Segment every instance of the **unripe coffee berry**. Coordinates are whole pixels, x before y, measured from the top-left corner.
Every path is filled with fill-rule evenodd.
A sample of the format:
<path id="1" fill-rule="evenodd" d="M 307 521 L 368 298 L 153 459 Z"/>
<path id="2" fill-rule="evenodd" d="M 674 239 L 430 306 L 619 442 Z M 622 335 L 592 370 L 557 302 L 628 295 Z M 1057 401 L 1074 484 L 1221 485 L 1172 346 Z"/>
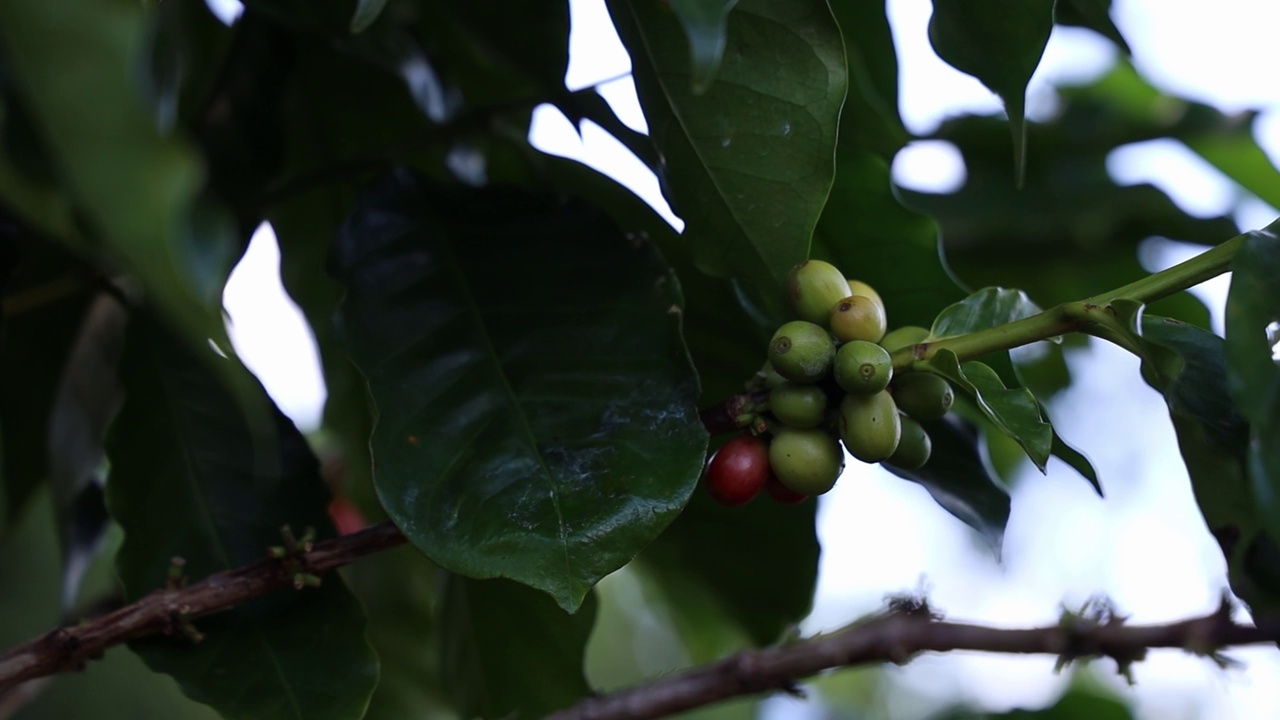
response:
<path id="1" fill-rule="evenodd" d="M 833 333 L 842 342 L 861 340 L 876 343 L 885 335 L 887 322 L 883 307 L 868 297 L 855 295 L 844 298 L 831 308 L 829 324 Z"/>
<path id="2" fill-rule="evenodd" d="M 855 340 L 843 345 L 838 349 L 833 368 L 833 374 L 839 386 L 847 392 L 868 395 L 882 391 L 887 387 L 893 375 L 893 370 L 890 355 L 880 346 L 870 342 Z"/>
<path id="3" fill-rule="evenodd" d="M 847 394 L 840 404 L 840 434 L 849 453 L 863 462 L 871 463 L 883 461 L 895 453 L 901 437 L 901 419 L 892 397 L 886 390 L 872 395 Z"/>
<path id="4" fill-rule="evenodd" d="M 893 466 L 909 470 L 918 469 L 926 464 L 931 454 L 931 439 L 920 423 L 909 417 L 901 417 L 901 423 L 902 427 L 900 440 L 897 448 L 894 452 L 885 462 Z"/>
<path id="5" fill-rule="evenodd" d="M 829 263 L 819 260 L 810 260 L 794 267 L 790 273 L 788 285 L 788 298 L 795 313 L 802 320 L 821 325 L 826 325 L 833 305 L 851 294 L 847 280 L 839 269 Z"/>
<path id="6" fill-rule="evenodd" d="M 928 329 L 917 326 L 902 326 L 887 333 L 878 343 L 888 351 L 892 353 L 902 348 L 922 342 L 931 334 Z"/>
<path id="7" fill-rule="evenodd" d="M 924 372 L 912 372 L 901 375 L 894 380 L 892 390 L 896 404 L 901 411 L 919 420 L 934 420 L 943 417 L 954 403 L 954 392 L 947 380 L 935 374 Z"/>
<path id="8" fill-rule="evenodd" d="M 794 321 L 783 324 L 775 333 L 768 348 L 768 361 L 781 376 L 797 382 L 812 383 L 826 376 L 830 369 L 835 352 L 834 342 L 826 330 L 818 325 L 803 321 Z"/>
<path id="9" fill-rule="evenodd" d="M 788 381 L 774 388 L 769 394 L 769 410 L 778 420 L 788 427 L 802 429 L 815 427 L 823 421 L 827 404 L 826 393 L 820 388 L 811 384 L 805 384 Z"/>
<path id="10" fill-rule="evenodd" d="M 879 306 L 882 312 L 886 311 L 883 300 L 876 290 L 866 283 L 861 281 L 849 278 L 847 281 L 850 287 L 850 295 L 855 296 L 863 296 L 869 298 Z"/>
<path id="11" fill-rule="evenodd" d="M 834 485 L 843 469 L 844 457 L 837 440 L 820 429 L 803 430 L 784 428 L 776 432 L 769 446 L 769 458 L 771 467 L 781 483 L 792 491 L 806 495 L 818 495 L 829 491 Z"/>

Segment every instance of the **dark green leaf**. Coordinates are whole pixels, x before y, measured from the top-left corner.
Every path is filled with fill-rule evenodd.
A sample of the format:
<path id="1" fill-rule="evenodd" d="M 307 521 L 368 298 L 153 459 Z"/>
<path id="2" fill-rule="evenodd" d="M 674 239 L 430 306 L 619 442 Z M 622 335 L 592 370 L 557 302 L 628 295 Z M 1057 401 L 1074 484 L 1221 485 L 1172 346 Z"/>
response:
<path id="1" fill-rule="evenodd" d="M 713 81 L 722 61 L 725 49 L 727 31 L 726 24 L 729 13 L 736 4 L 738 0 L 684 0 L 671 3 L 670 8 L 679 19 L 689 43 L 691 59 L 691 88 L 694 95 L 704 94 Z"/>
<path id="2" fill-rule="evenodd" d="M 1277 362 L 1277 345 L 1280 341 L 1280 235 L 1280 221 L 1265 229 L 1248 233 L 1244 245 L 1238 250 L 1232 263 L 1232 281 L 1227 303 L 1225 344 L 1228 386 L 1236 406 L 1252 426 L 1248 465 L 1251 485 L 1268 528 L 1280 534 L 1280 366 Z"/>
<path id="3" fill-rule="evenodd" d="M 564 608 L 574 609 L 598 579 L 624 564 L 674 519 L 693 489 L 704 457 L 707 438 L 696 413 L 697 383 L 679 334 L 681 293 L 649 243 L 627 235 L 589 204 L 503 189 L 473 190 L 431 184 L 397 172 L 371 189 L 339 237 L 334 264 L 348 290 L 341 316 L 351 354 L 368 379 L 379 417 L 372 441 L 378 491 L 386 510 L 417 546 L 443 567 L 475 577 L 508 577 L 550 593 Z"/>
<path id="4" fill-rule="evenodd" d="M 651 133 L 668 165 L 669 201 L 687 224 L 685 231 L 699 267 L 712 274 L 742 278 L 772 306 L 782 306 L 784 280 L 791 267 L 806 258 L 813 230 L 831 189 L 837 123 L 848 80 L 840 33 L 825 2 L 814 0 L 743 0 L 728 17 L 727 45 L 717 78 L 702 95 L 694 95 L 690 87 L 684 35 L 675 16 L 654 0 L 610 3 L 610 10 L 631 56 L 638 90 Z"/>
<path id="5" fill-rule="evenodd" d="M 727 509 L 713 502 L 704 488 L 698 491 L 678 519 L 638 557 L 639 568 L 651 578 L 668 602 L 668 609 L 682 637 L 698 638 L 698 624 L 710 622 L 735 624 L 756 646 L 776 643 L 785 630 L 798 624 L 810 612 L 816 581 L 820 549 L 815 530 L 816 501 L 810 500 L 795 506 L 782 506 L 763 496 L 745 506 Z M 696 645 L 689 648 L 694 661 L 711 661 L 726 649 L 716 646 L 701 653 Z M 747 546 L 754 549 L 748 553 L 740 551 Z"/>
<path id="6" fill-rule="evenodd" d="M 220 361 L 210 352 L 195 355 L 145 314 L 132 317 L 121 374 L 128 396 L 113 429 L 109 450 L 112 467 L 108 494 L 109 508 L 127 534 L 116 561 L 120 577 L 131 601 L 165 585 L 171 557 L 183 557 L 187 577 L 198 578 L 263 558 L 269 546 L 282 544 L 280 527 L 287 523 L 298 533 L 311 526 L 325 536 L 333 533 L 325 512 L 327 493 L 304 437 L 272 406 L 245 370 L 210 367 Z M 227 718 L 360 718 L 376 681 L 377 661 L 363 635 L 365 623 L 360 606 L 337 577 L 328 577 L 319 589 L 270 595 L 196 624 L 205 639 L 195 646 L 179 634 L 144 639 L 131 645 L 153 669 L 173 675 L 189 697 L 212 706 Z M 238 377 L 257 392 L 242 392 L 240 402 L 223 387 L 222 376 Z"/>
<path id="7" fill-rule="evenodd" d="M 1256 140 L 1253 130 L 1256 114 L 1250 113 L 1244 117 L 1234 119 L 1235 131 L 1188 133 L 1182 138 L 1189 147 L 1232 180 L 1273 207 L 1280 206 L 1280 172 Z"/>
<path id="8" fill-rule="evenodd" d="M 939 313 L 932 326 L 929 339 L 933 340 L 963 335 L 991 328 L 1035 315 L 1042 310 L 1021 290 L 995 287 L 988 287 L 973 293 L 962 301 L 952 304 Z"/>
<path id="9" fill-rule="evenodd" d="M 883 2 L 860 2 L 855 0 L 831 3 L 831 7 L 842 32 L 846 54 L 850 88 L 841 112 L 839 130 L 839 149 L 842 154 L 852 151 L 873 152 L 888 162 L 911 137 L 902 123 L 898 110 L 898 68 L 897 57 L 887 13 L 887 4 Z"/>
<path id="10" fill-rule="evenodd" d="M 351 20 L 350 30 L 354 33 L 362 32 L 375 22 L 385 7 L 388 0 L 357 0 L 356 10 Z"/>
<path id="11" fill-rule="evenodd" d="M 1131 50 L 1124 38 L 1110 17 L 1111 0 L 1057 0 L 1054 9 L 1054 18 L 1057 24 L 1085 27 L 1094 31 L 1111 40 L 1127 55 L 1132 55 Z"/>
<path id="12" fill-rule="evenodd" d="M 446 581 L 441 619 L 444 681 L 464 717 L 502 718 L 513 715 L 535 719 L 584 697 L 590 690 L 583 675 L 585 647 L 595 620 L 596 606 L 594 594 L 588 594 L 578 611 L 570 616 L 546 595 L 507 580 L 474 580 L 451 574 Z"/>
<path id="13" fill-rule="evenodd" d="M 145 21 L 143 7 L 72 0 L 62 3 L 8 2 L 0 4 L 0 33 L 20 94 L 47 142 L 63 182 L 107 251 L 136 274 L 152 301 L 174 321 L 189 340 L 200 343 L 226 335 L 219 311 L 221 288 L 234 258 L 230 234 L 221 222 L 193 224 L 188 219 L 203 177 L 199 161 L 191 147 L 179 138 L 162 136 L 146 113 L 136 86 L 137 49 L 142 45 Z"/>
<path id="14" fill-rule="evenodd" d="M 1025 90 L 1042 56 L 1052 30 L 1054 0 L 933 0 L 933 13 L 929 25 L 929 36 L 932 46 L 941 58 L 959 70 L 975 77 L 1001 97 L 1004 102 L 1013 136 L 1016 185 L 1022 186 L 1026 163 Z"/>
<path id="15" fill-rule="evenodd" d="M 933 444 L 930 459 L 922 468 L 910 470 L 884 465 L 888 472 L 923 485 L 938 504 L 957 518 L 980 533 L 999 556 L 1002 545 L 1003 535 L 1010 515 L 1011 503 L 1007 492 L 986 466 L 978 449 L 979 435 L 975 426 L 952 414 L 943 419 L 923 424 Z"/>

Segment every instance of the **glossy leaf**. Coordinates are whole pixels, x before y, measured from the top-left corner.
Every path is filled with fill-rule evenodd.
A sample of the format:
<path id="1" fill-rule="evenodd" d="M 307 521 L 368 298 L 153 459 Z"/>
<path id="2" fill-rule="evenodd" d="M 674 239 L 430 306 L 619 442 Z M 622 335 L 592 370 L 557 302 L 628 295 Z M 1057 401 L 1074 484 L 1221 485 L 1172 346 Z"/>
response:
<path id="1" fill-rule="evenodd" d="M 932 326 L 929 336 L 931 340 L 953 337 L 991 328 L 1035 315 L 1042 310 L 1021 290 L 993 287 L 988 287 L 973 293 L 960 302 L 950 305 L 939 313 Z"/>
<path id="2" fill-rule="evenodd" d="M 383 12 L 388 0 L 357 0 L 355 12 L 351 20 L 350 28 L 352 33 L 358 33 L 363 31 L 373 24 Z"/>
<path id="3" fill-rule="evenodd" d="M 1280 534 L 1280 365 L 1277 361 L 1277 345 L 1280 341 L 1280 235 L 1280 221 L 1265 229 L 1248 233 L 1244 246 L 1240 248 L 1232 262 L 1232 281 L 1227 303 L 1225 344 L 1228 384 L 1234 403 L 1250 424 L 1249 475 L 1254 494 L 1269 528 Z"/>
<path id="4" fill-rule="evenodd" d="M 956 69 L 975 77 L 1003 99 L 1013 137 L 1016 186 L 1022 186 L 1026 164 L 1025 90 L 1043 54 L 1052 29 L 1054 0 L 933 0 L 933 13 L 929 25 L 929 38 L 937 54 Z"/>
<path id="5" fill-rule="evenodd" d="M 451 574 L 446 581 L 441 615 L 443 680 L 463 717 L 501 718 L 514 716 L 536 718 L 576 701 L 591 692 L 583 674 L 585 647 L 595 621 L 596 605 L 594 594 L 588 594 L 578 611 L 570 615 L 544 594 L 508 580 L 475 580 Z"/>
<path id="6" fill-rule="evenodd" d="M 135 83 L 136 54 L 144 33 L 145 15 L 141 5 L 106 4 L 84 0 L 57 3 L 13 2 L 0 4 L 0 39 L 32 120 L 37 121 L 65 185 L 103 246 L 81 248 L 93 252 L 106 251 L 133 271 L 157 307 L 161 307 L 191 341 L 202 343 L 225 334 L 219 313 L 221 288 L 234 258 L 230 229 L 222 222 L 193 224 L 189 218 L 202 178 L 201 164 L 192 147 L 175 137 L 161 135 L 145 111 Z"/>
<path id="7" fill-rule="evenodd" d="M 1058 0 L 1054 7 L 1054 20 L 1059 24 L 1086 27 L 1108 38 L 1114 43 L 1127 55 L 1131 55 L 1131 50 L 1123 36 L 1110 17 L 1111 0 Z"/>
<path id="8" fill-rule="evenodd" d="M 685 503 L 701 469 L 707 438 L 696 413 L 697 383 L 679 333 L 681 293 L 649 243 L 626 237 L 604 214 L 585 203 L 507 189 L 479 190 L 433 185 L 399 171 L 374 185 L 343 229 L 335 249 L 335 267 L 347 290 L 341 318 L 350 353 L 367 377 L 379 417 L 372 440 L 377 488 L 384 507 L 409 538 L 440 566 L 475 577 L 508 577 L 550 593 L 565 609 L 575 609 L 595 581 L 627 562 L 671 521 Z"/>
<path id="9" fill-rule="evenodd" d="M 928 362 L 931 368 L 974 398 L 980 410 L 996 427 L 1019 443 L 1039 470 L 1044 473 L 1053 444 L 1054 434 L 1052 428 L 1041 416 L 1038 402 L 1027 388 L 1006 388 L 999 375 L 989 366 L 975 361 L 960 363 L 954 352 L 942 349 Z"/>
<path id="10" fill-rule="evenodd" d="M 777 642 L 785 631 L 799 624 L 809 613 L 816 584 L 820 548 L 815 528 L 817 501 L 810 499 L 801 504 L 782 506 L 764 495 L 741 507 L 725 508 L 712 501 L 705 487 L 700 487 L 681 516 L 638 557 L 638 566 L 669 602 L 669 610 L 683 638 L 687 632 L 696 637 L 696 624 L 712 621 L 733 624 L 756 646 Z M 687 610 L 683 607 L 686 598 L 698 598 Z M 694 660 L 709 661 L 715 657 L 701 656 Z"/>
<path id="11" fill-rule="evenodd" d="M 219 379 L 228 374 L 253 382 L 241 368 L 212 369 L 213 362 L 231 364 L 207 351 L 196 355 L 145 314 L 131 318 L 122 372 L 128 398 L 115 424 L 109 448 L 112 470 L 108 493 L 109 508 L 126 533 L 116 566 L 130 601 L 164 586 L 172 557 L 183 557 L 186 577 L 198 578 L 263 558 L 269 546 L 282 544 L 280 527 L 287 523 L 298 533 L 311 526 L 323 536 L 333 534 L 325 510 L 327 494 L 305 439 L 269 402 L 261 389 L 240 396 L 258 401 L 253 407 L 240 404 Z M 226 718 L 360 718 L 376 681 L 377 661 L 364 638 L 365 621 L 359 604 L 337 576 L 330 576 L 318 589 L 270 595 L 195 624 L 205 639 L 194 645 L 180 635 L 150 637 L 130 645 L 154 669 L 172 675 L 189 697 L 214 707 Z"/>
<path id="12" fill-rule="evenodd" d="M 725 49 L 727 31 L 726 24 L 728 15 L 738 0 L 679 0 L 669 5 L 680 21 L 688 40 L 691 58 L 691 85 L 694 94 L 703 94 L 711 84 L 722 61 Z"/>
<path id="13" fill-rule="evenodd" d="M 713 275 L 741 278 L 772 307 L 782 307 L 784 280 L 791 267 L 806 258 L 813 230 L 831 189 L 837 124 L 848 81 L 840 33 L 825 2 L 813 0 L 743 0 L 729 14 L 725 57 L 714 82 L 700 96 L 691 92 L 685 40 L 677 18 L 653 0 L 641 2 L 611 2 L 609 6 L 620 35 L 631 55 L 638 93 L 653 138 L 667 162 L 668 200 L 687 224 L 685 230 L 698 266 Z"/>
<path id="14" fill-rule="evenodd" d="M 908 470 L 888 465 L 882 466 L 895 475 L 921 484 L 941 507 L 981 534 L 996 554 L 1000 554 L 1004 532 L 1010 515 L 1011 503 L 1008 493 L 988 468 L 979 449 L 979 433 L 973 425 L 953 414 L 942 419 L 923 424 L 933 444 L 929 461 L 920 469 Z"/>

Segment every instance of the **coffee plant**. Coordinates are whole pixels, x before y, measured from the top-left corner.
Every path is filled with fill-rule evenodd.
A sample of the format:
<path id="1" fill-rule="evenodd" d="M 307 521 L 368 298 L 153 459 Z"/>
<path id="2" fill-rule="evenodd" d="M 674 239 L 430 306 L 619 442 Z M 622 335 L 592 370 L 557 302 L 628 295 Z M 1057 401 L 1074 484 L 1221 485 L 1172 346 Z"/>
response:
<path id="1" fill-rule="evenodd" d="M 1178 140 L 1258 198 L 1280 206 L 1280 176 L 1252 139 L 1250 120 L 1158 92 L 1135 72 L 1106 0 L 934 0 L 928 36 L 938 55 L 1000 96 L 1004 117 L 953 117 L 934 134 L 962 151 L 968 181 L 953 194 L 914 193 L 892 185 L 890 161 L 913 138 L 898 115 L 897 62 L 884 3 L 847 0 L 608 0 L 608 10 L 629 55 L 648 134 L 624 125 L 595 87 L 567 89 L 569 10 L 566 2 L 449 3 L 438 0 L 253 0 L 229 26 L 197 0 L 6 0 L 0 4 L 0 359 L 0 640 L 0 717 L 222 717 L 236 719 L 652 717 L 799 688 L 807 677 L 835 667 L 907 661 L 918 652 L 964 649 L 1111 658 L 1124 672 L 1151 647 L 1180 647 L 1218 660 L 1224 646 L 1280 640 L 1280 224 L 1241 231 L 1230 218 L 1192 218 L 1151 185 L 1118 186 L 1105 171 L 1108 152 L 1156 137 Z M 1200 511 L 1256 624 L 1237 625 L 1229 610 L 1167 626 L 1130 626 L 1104 604 L 1024 634 L 943 622 L 923 597 L 905 597 L 836 635 L 797 639 L 793 629 L 810 611 L 817 573 L 816 509 L 847 463 L 875 463 L 919 486 L 998 551 L 1012 506 L 987 446 L 1006 438 L 1040 471 L 1055 457 L 1102 494 L 1103 479 L 1050 421 L 1045 402 L 1072 382 L 1062 348 L 1112 342 L 1142 360 L 1131 379 L 1163 395 Z M 254 230 L 268 222 L 278 236 L 284 284 L 315 332 L 328 390 L 322 432 L 304 437 L 234 354 L 222 315 L 222 289 Z M 687 641 L 690 667 L 599 689 L 583 673 L 602 600 L 596 583 L 625 567 L 665 630 Z M 537 151 L 528 140 L 532 112 L 543 104 L 611 133 L 653 171 L 685 227 L 679 234 L 627 189 L 584 165 Z M 1026 119 L 1025 91 L 1055 24 L 1089 27 L 1112 41 L 1123 59 L 1098 81 L 1059 89 L 1060 109 L 1044 122 Z M 1199 256 L 1151 275 L 1138 263 L 1137 244 L 1152 235 L 1203 245 Z M 1230 270 L 1225 338 L 1208 330 L 1208 310 L 1185 290 Z"/>

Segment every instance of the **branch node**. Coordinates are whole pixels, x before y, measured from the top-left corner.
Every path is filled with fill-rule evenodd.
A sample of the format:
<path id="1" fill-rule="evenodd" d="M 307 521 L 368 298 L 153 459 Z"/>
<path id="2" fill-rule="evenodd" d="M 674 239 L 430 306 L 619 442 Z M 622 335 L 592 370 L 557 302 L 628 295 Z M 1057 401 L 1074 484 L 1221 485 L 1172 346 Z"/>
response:
<path id="1" fill-rule="evenodd" d="M 320 576 L 311 573 L 303 572 L 298 572 L 293 575 L 293 587 L 297 590 L 301 590 L 307 587 L 315 588 L 321 586 L 322 580 Z"/>
<path id="2" fill-rule="evenodd" d="M 166 590 L 176 590 L 180 589 L 186 585 L 187 579 L 185 573 L 185 559 L 180 556 L 173 556 L 170 561 L 170 564 L 167 570 L 165 586 Z"/>

